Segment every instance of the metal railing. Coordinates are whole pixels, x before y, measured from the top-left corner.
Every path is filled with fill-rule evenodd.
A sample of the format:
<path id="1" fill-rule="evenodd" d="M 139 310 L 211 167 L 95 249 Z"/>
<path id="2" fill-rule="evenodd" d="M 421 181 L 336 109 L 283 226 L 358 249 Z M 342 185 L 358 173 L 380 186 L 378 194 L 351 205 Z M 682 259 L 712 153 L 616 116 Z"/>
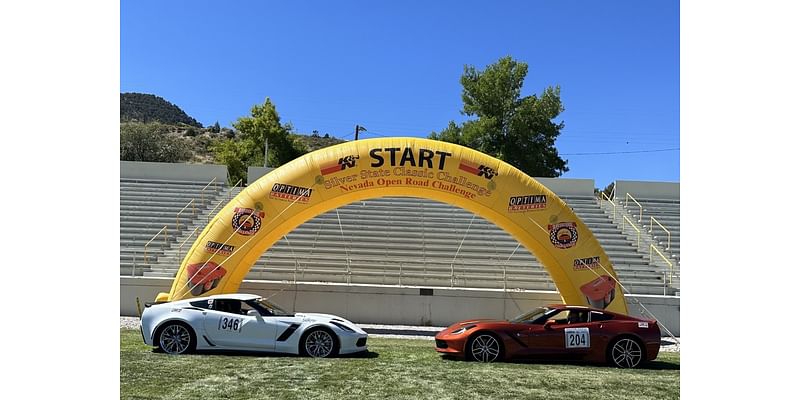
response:
<path id="1" fill-rule="evenodd" d="M 244 181 L 241 179 L 239 179 L 231 188 L 230 192 L 229 190 L 228 199 L 231 200 L 232 198 L 233 188 L 237 187 Z"/>
<path id="2" fill-rule="evenodd" d="M 643 214 L 643 207 L 630 193 L 626 193 L 625 205 L 626 209 L 628 205 L 628 199 L 629 199 L 633 200 L 639 207 L 640 211 L 638 222 L 642 222 Z"/>
<path id="3" fill-rule="evenodd" d="M 217 203 L 207 215 L 206 222 L 206 224 L 210 223 L 210 219 L 217 214 L 214 214 L 218 211 L 217 210 L 221 205 L 224 200 L 225 202 L 225 199 L 222 199 Z"/>
<path id="4" fill-rule="evenodd" d="M 205 207 L 205 198 L 204 196 L 205 190 L 217 180 L 217 177 L 215 177 L 202 189 L 201 190 L 201 198 L 202 206 Z"/>
<path id="5" fill-rule="evenodd" d="M 627 216 L 623 215 L 623 234 L 625 230 L 625 226 L 624 222 L 628 222 L 633 229 L 637 232 L 637 249 L 639 249 L 640 245 L 640 240 L 641 232 L 640 230 Z"/>
<path id="6" fill-rule="evenodd" d="M 617 213 L 616 208 L 616 203 L 608 197 L 605 193 L 606 192 L 601 192 L 601 200 L 604 199 L 611 203 L 612 207 L 613 207 L 612 222 L 616 222 L 616 217 Z"/>
<path id="7" fill-rule="evenodd" d="M 197 209 L 195 203 L 195 199 L 191 199 L 176 215 L 176 230 L 180 230 L 181 228 L 180 221 L 180 217 L 183 212 L 191 205 L 192 207 L 192 215 L 196 217 L 197 211 Z"/>
<path id="8" fill-rule="evenodd" d="M 666 262 L 669 268 L 669 285 L 672 285 L 672 278 L 674 274 L 673 265 L 674 264 L 667 259 L 659 250 L 657 250 L 659 249 L 652 244 L 650 246 L 650 257 L 651 263 L 653 260 L 653 250 L 655 250 L 658 255 Z"/>
<path id="9" fill-rule="evenodd" d="M 652 235 L 653 231 L 653 223 L 657 224 L 663 230 L 667 233 L 668 236 L 667 245 L 664 250 L 670 250 L 671 240 L 671 232 L 660 223 L 652 216 L 650 218 L 651 220 L 649 233 L 650 232 Z"/>
<path id="10" fill-rule="evenodd" d="M 200 227 L 196 227 L 188 236 L 187 238 L 183 240 L 178 249 L 178 265 L 182 264 L 183 257 L 182 253 L 183 247 L 188 240 L 192 238 L 192 236 L 196 235 Z"/>
<path id="11" fill-rule="evenodd" d="M 168 232 L 166 224 L 161 230 L 152 237 L 144 246 L 144 253 L 143 257 L 145 262 L 145 264 L 149 264 L 149 261 L 147 253 L 148 247 L 163 231 L 164 235 L 164 239 L 165 247 L 168 243 Z M 134 270 L 131 274 L 135 274 L 135 268 L 134 266 Z"/>

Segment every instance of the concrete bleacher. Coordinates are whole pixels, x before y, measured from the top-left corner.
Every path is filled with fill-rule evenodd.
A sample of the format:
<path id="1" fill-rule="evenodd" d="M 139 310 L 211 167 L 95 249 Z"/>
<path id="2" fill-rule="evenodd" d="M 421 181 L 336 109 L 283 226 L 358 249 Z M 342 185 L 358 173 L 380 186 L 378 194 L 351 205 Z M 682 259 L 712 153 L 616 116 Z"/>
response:
<path id="1" fill-rule="evenodd" d="M 617 202 L 630 218 L 638 223 L 642 230 L 648 234 L 648 239 L 675 263 L 680 264 L 680 188 L 678 183 L 617 181 Z"/>
<path id="2" fill-rule="evenodd" d="M 225 179 L 219 180 L 219 168 L 195 168 L 191 166 L 179 165 L 169 172 L 164 172 L 165 166 L 159 163 L 135 163 L 122 161 L 121 166 L 120 191 L 120 276 L 146 276 L 152 267 L 176 242 L 184 234 L 205 221 L 204 217 L 226 192 Z M 181 167 L 193 173 L 180 173 Z M 147 253 L 145 258 L 145 245 L 147 245 Z M 177 169 L 178 175 L 172 175 Z"/>
<path id="3" fill-rule="evenodd" d="M 556 290 L 551 278 L 536 258 L 512 237 L 493 224 L 463 209 L 431 200 L 409 197 L 387 197 L 356 202 L 318 216 L 301 225 L 263 254 L 244 279 L 283 282 L 330 282 L 351 284 L 500 289 L 515 290 Z M 174 277 L 185 253 L 193 242 L 192 232 L 198 226 L 200 231 L 213 216 L 214 206 L 234 196 L 240 189 L 214 185 L 201 193 L 207 203 L 195 214 L 183 211 L 180 226 L 176 227 L 176 215 L 191 199 L 200 200 L 200 191 L 208 182 L 208 174 L 188 180 L 156 180 L 142 176 L 120 178 L 121 243 L 120 274 L 150 277 Z M 566 201 L 595 234 L 609 256 L 627 294 L 673 294 L 675 289 L 666 286 L 663 271 L 651 264 L 648 253 L 623 231 L 593 193 L 594 182 L 590 180 L 543 179 L 542 182 Z M 168 232 L 166 246 L 161 235 L 149 246 L 150 263 L 143 263 L 143 246 L 165 225 Z"/>
<path id="4" fill-rule="evenodd" d="M 266 252 L 254 265 L 246 279 L 288 281 L 306 281 L 370 284 L 484 288 L 519 290 L 556 290 L 552 280 L 539 261 L 512 237 L 493 224 L 465 210 L 431 200 L 406 197 L 388 197 L 357 202 L 323 214 L 301 225 Z M 592 230 L 608 254 L 622 282 L 631 293 L 650 294 L 664 294 L 663 275 L 652 271 L 646 259 L 612 222 L 592 196 L 586 197 L 562 197 Z"/>

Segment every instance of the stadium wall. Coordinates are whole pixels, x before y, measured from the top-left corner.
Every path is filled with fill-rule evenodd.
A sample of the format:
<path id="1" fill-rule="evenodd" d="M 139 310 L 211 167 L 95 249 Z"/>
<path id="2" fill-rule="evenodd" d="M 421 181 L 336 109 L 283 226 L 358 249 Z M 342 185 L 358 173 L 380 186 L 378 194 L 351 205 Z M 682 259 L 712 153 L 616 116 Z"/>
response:
<path id="1" fill-rule="evenodd" d="M 240 293 L 252 293 L 270 297 L 277 304 L 291 311 L 301 311 L 337 314 L 356 323 L 425 326 L 448 326 L 456 321 L 474 318 L 511 318 L 534 307 L 561 302 L 560 296 L 555 291 L 514 291 L 449 288 L 422 289 L 417 287 L 406 287 L 302 283 L 295 284 L 245 280 L 240 288 Z M 158 293 L 168 291 L 172 284 L 173 278 L 120 277 L 120 316 L 138 316 L 136 297 L 140 299 L 141 305 L 154 300 Z M 680 298 L 648 295 L 626 296 L 630 314 L 640 316 L 643 312 L 640 302 L 651 312 L 676 336 L 680 336 Z"/>
<path id="2" fill-rule="evenodd" d="M 172 163 L 120 161 L 120 177 L 124 179 L 172 180 L 175 181 L 194 181 L 206 183 L 210 182 L 215 176 L 220 184 L 225 184 L 227 181 L 227 166 L 223 165 Z"/>
<path id="3" fill-rule="evenodd" d="M 626 193 L 630 193 L 634 198 L 641 199 L 653 199 L 680 200 L 680 183 L 661 182 L 633 181 L 617 180 L 616 183 L 615 195 L 619 200 L 624 201 L 626 197 Z"/>

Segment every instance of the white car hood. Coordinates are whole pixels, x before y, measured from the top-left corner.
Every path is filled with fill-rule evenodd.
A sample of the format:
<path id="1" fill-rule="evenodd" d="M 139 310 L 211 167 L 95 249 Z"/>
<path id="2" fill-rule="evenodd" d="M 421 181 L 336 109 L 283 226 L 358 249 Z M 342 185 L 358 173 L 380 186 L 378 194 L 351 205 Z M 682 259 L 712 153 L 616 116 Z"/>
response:
<path id="1" fill-rule="evenodd" d="M 360 327 L 348 320 L 339 316 L 329 314 L 315 313 L 307 313 L 299 312 L 295 313 L 295 317 L 303 319 L 312 319 L 318 322 L 330 323 L 331 319 L 338 323 L 346 326 L 350 328 L 359 333 L 365 333 Z"/>

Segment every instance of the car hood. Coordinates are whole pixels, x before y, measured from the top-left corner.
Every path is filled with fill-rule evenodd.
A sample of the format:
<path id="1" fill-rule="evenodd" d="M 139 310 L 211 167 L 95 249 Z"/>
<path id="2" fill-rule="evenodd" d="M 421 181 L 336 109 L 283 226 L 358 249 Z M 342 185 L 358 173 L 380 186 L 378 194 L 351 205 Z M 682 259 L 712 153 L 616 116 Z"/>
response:
<path id="1" fill-rule="evenodd" d="M 309 313 L 299 312 L 295 313 L 295 317 L 300 318 L 304 320 L 312 320 L 316 322 L 329 323 L 335 322 L 335 323 L 346 326 L 352 329 L 356 332 L 361 333 L 365 333 L 362 329 L 355 324 L 350 321 L 338 316 L 330 314 L 316 313 Z"/>
<path id="2" fill-rule="evenodd" d="M 480 324 L 487 323 L 506 323 L 509 321 L 494 319 L 469 319 L 471 320 L 466 320 L 455 323 L 446 328 L 445 330 L 454 330 L 464 326 Z"/>

